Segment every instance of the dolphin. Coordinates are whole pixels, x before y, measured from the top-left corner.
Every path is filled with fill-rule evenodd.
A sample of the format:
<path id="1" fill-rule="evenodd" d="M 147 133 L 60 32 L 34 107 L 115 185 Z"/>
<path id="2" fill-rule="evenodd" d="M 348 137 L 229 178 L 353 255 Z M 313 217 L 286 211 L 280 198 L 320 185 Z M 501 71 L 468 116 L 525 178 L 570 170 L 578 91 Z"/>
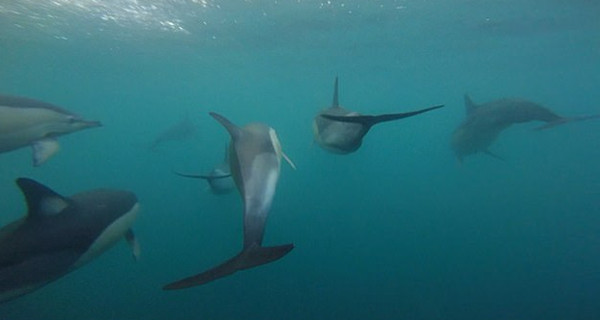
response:
<path id="1" fill-rule="evenodd" d="M 204 175 L 192 174 L 186 174 L 175 172 L 175 174 L 183 177 L 206 180 L 209 185 L 211 191 L 215 194 L 220 195 L 230 193 L 235 187 L 233 179 L 232 179 L 229 167 L 228 150 L 227 147 L 225 151 L 225 156 L 223 161 L 212 169 L 209 173 Z"/>
<path id="2" fill-rule="evenodd" d="M 244 235 L 243 248 L 239 254 L 219 265 L 202 273 L 171 283 L 162 288 L 166 290 L 182 289 L 205 284 L 209 282 L 232 274 L 238 271 L 251 268 L 272 262 L 281 258 L 293 249 L 293 243 L 271 247 L 263 247 L 262 242 L 266 220 L 271 206 L 280 172 L 281 159 L 283 156 L 294 169 L 295 167 L 288 157 L 283 153 L 275 130 L 263 124 L 253 123 L 240 128 L 221 115 L 211 112 L 210 115 L 223 125 L 231 136 L 229 154 L 231 173 L 244 204 L 243 216 L 244 220 Z"/>
<path id="3" fill-rule="evenodd" d="M 27 146 L 31 146 L 33 151 L 33 163 L 35 167 L 42 164 L 58 151 L 59 147 L 56 137 L 78 131 L 83 129 L 101 126 L 99 121 L 88 121 L 55 105 L 24 97 L 4 95 L 0 95 L 0 153 L 7 152 Z"/>
<path id="4" fill-rule="evenodd" d="M 451 141 L 451 146 L 459 161 L 462 162 L 465 156 L 482 152 L 494 157 L 501 159 L 501 157 L 491 152 L 489 148 L 497 138 L 501 132 L 514 124 L 536 121 L 547 123 L 537 128 L 539 130 L 551 128 L 555 126 L 575 121 L 581 121 L 600 117 L 600 115 L 593 115 L 574 117 L 567 117 L 561 116 L 550 110 L 536 103 L 522 99 L 510 98 L 505 98 L 496 100 L 479 105 L 475 104 L 468 95 L 464 94 L 464 101 L 466 113 L 466 118 L 453 133 Z"/>
<path id="5" fill-rule="evenodd" d="M 314 117 L 313 124 L 313 128 L 314 138 L 318 145 L 327 151 L 338 154 L 348 154 L 357 151 L 362 144 L 363 138 L 373 126 L 382 122 L 397 120 L 413 116 L 436 109 L 443 107 L 443 105 L 439 105 L 411 112 L 379 115 L 362 115 L 357 112 L 351 111 L 340 106 L 338 99 L 338 77 L 335 77 L 333 101 L 332 106 L 321 111 Z"/>
<path id="6" fill-rule="evenodd" d="M 63 276 L 87 263 L 115 244 L 117 240 L 125 237 L 132 247 L 135 259 L 139 254 L 139 246 L 130 228 L 138 213 L 139 205 L 136 197 L 132 192 L 104 189 L 92 190 L 66 197 L 31 179 L 20 178 L 15 181 L 24 195 L 28 210 L 26 216 L 5 226 L 0 229 L 0 302 L 10 300 L 31 292 Z"/>
<path id="7" fill-rule="evenodd" d="M 154 151 L 160 146 L 168 142 L 175 141 L 184 141 L 193 138 L 197 131 L 196 125 L 186 116 L 178 122 L 174 124 L 167 128 L 155 137 L 155 138 L 151 143 L 149 147 L 150 150 Z"/>

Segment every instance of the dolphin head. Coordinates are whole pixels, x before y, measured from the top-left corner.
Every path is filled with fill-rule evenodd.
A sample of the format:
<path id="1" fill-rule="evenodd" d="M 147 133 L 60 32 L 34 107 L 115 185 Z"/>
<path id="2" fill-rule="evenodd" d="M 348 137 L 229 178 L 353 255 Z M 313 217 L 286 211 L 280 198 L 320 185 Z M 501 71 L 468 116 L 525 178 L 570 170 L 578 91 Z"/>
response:
<path id="1" fill-rule="evenodd" d="M 73 210 L 77 212 L 80 227 L 83 229 L 87 225 L 88 232 L 96 228 L 97 232 L 94 240 L 91 244 L 88 249 L 78 260 L 74 265 L 74 269 L 81 266 L 98 256 L 111 247 L 124 236 L 131 227 L 138 214 L 139 208 L 138 200 L 134 193 L 127 191 L 104 189 L 98 189 L 77 194 L 71 197 L 74 203 Z"/>
<path id="2" fill-rule="evenodd" d="M 97 121 L 92 121 L 86 120 L 81 117 L 80 116 L 68 113 L 55 113 L 53 116 L 54 120 L 45 122 L 44 127 L 46 133 L 45 137 L 53 137 L 62 135 L 82 130 L 84 129 L 97 127 L 102 126 L 101 122 Z"/>

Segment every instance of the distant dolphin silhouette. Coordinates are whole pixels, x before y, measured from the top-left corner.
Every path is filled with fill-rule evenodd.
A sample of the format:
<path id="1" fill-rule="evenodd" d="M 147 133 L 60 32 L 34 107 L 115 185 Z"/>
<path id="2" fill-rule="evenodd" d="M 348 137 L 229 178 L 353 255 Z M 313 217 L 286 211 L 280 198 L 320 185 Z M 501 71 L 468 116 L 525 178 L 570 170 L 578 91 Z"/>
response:
<path id="1" fill-rule="evenodd" d="M 0 228 L 0 302 L 9 300 L 31 292 L 65 275 L 90 261 L 112 246 L 118 240 L 125 237 L 131 245 L 136 259 L 139 254 L 139 247 L 130 228 L 137 215 L 139 206 L 135 195 L 131 192 L 103 189 L 82 192 L 69 197 L 62 196 L 45 186 L 31 179 L 19 178 L 17 182 L 25 197 L 28 209 L 27 216 Z"/>
<path id="2" fill-rule="evenodd" d="M 244 238 L 243 249 L 238 255 L 211 269 L 202 273 L 174 282 L 163 287 L 166 290 L 181 289 L 201 285 L 232 274 L 238 271 L 251 268 L 272 262 L 281 258 L 293 249 L 293 244 L 288 244 L 272 247 L 263 247 L 262 243 L 266 221 L 275 192 L 280 172 L 280 163 L 283 156 L 294 168 L 293 164 L 282 151 L 277 135 L 274 129 L 259 123 L 249 124 L 242 128 L 235 125 L 221 115 L 214 113 L 209 114 L 222 124 L 231 136 L 229 155 L 231 172 L 244 203 Z"/>
<path id="3" fill-rule="evenodd" d="M 168 142 L 175 141 L 183 141 L 191 139 L 195 135 L 197 131 L 196 125 L 186 116 L 186 117 L 176 123 L 175 123 L 157 135 L 150 145 L 149 150 L 156 150 L 160 146 Z"/>
<path id="4" fill-rule="evenodd" d="M 101 126 L 99 121 L 88 121 L 55 105 L 24 97 L 0 95 L 0 153 L 7 152 L 27 146 L 31 146 L 33 151 L 33 166 L 39 166 L 45 162 L 58 151 L 59 147 L 56 137 L 78 131 L 83 129 Z"/>
<path id="5" fill-rule="evenodd" d="M 443 105 L 440 105 L 411 112 L 379 115 L 361 115 L 356 112 L 348 110 L 340 106 L 338 99 L 338 77 L 335 77 L 333 101 L 332 106 L 321 111 L 314 117 L 313 124 L 313 131 L 315 140 L 320 147 L 330 152 L 340 154 L 346 154 L 354 152 L 362 145 L 362 141 L 364 137 L 369 131 L 371 127 L 382 122 L 397 120 L 409 117 L 443 107 Z"/>
<path id="6" fill-rule="evenodd" d="M 220 195 L 230 193 L 235 187 L 233 179 L 230 172 L 229 165 L 228 148 L 225 151 L 225 156 L 223 162 L 214 167 L 209 173 L 205 175 L 191 174 L 186 174 L 175 172 L 175 174 L 183 177 L 206 180 L 210 187 L 212 193 Z"/>
<path id="7" fill-rule="evenodd" d="M 536 121 L 546 122 L 546 124 L 536 129 L 539 130 L 546 129 L 569 122 L 586 120 L 600 117 L 600 115 L 594 115 L 574 117 L 565 117 L 558 115 L 552 111 L 536 103 L 520 99 L 512 99 L 508 98 L 500 99 L 479 105 L 475 104 L 468 95 L 464 94 L 464 99 L 466 114 L 466 118 L 462 123 L 454 132 L 452 136 L 451 145 L 454 152 L 461 163 L 465 156 L 482 152 L 497 158 L 502 159 L 502 158 L 490 152 L 489 148 L 497 138 L 502 131 L 514 124 Z"/>

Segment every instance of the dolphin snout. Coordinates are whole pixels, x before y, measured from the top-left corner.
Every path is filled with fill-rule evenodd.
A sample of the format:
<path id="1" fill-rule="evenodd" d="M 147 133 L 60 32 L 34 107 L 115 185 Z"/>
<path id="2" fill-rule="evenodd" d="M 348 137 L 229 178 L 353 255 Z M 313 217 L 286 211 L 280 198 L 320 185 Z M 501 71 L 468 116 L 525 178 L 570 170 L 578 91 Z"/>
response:
<path id="1" fill-rule="evenodd" d="M 86 121 L 82 121 L 83 126 L 89 128 L 97 127 L 101 127 L 104 125 L 99 121 L 90 121 L 84 120 Z"/>

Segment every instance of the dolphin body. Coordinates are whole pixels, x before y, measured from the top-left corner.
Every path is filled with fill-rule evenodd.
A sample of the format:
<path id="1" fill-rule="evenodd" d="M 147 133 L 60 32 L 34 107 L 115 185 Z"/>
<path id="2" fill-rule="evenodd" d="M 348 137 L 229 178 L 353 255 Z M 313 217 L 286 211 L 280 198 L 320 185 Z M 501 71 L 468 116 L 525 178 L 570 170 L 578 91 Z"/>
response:
<path id="1" fill-rule="evenodd" d="M 465 156 L 482 152 L 497 158 L 503 159 L 489 151 L 489 148 L 497 138 L 502 131 L 514 124 L 523 123 L 534 121 L 541 121 L 547 124 L 537 128 L 539 130 L 549 128 L 569 122 L 586 120 L 600 117 L 600 115 L 595 115 L 575 117 L 563 117 L 544 107 L 536 103 L 520 99 L 503 98 L 479 105 L 475 104 L 468 95 L 464 95 L 464 99 L 466 114 L 466 118 L 458 128 L 454 131 L 451 141 L 451 147 L 461 163 Z"/>
<path id="2" fill-rule="evenodd" d="M 178 141 L 184 141 L 192 139 L 196 135 L 197 131 L 196 125 L 186 116 L 178 122 L 174 124 L 167 128 L 156 136 L 149 146 L 149 150 L 154 151 L 158 149 L 161 146 L 169 142 Z"/>
<path id="3" fill-rule="evenodd" d="M 83 129 L 101 126 L 99 121 L 88 121 L 57 106 L 44 102 L 24 97 L 0 95 L 0 153 L 7 152 L 27 146 L 31 146 L 33 151 L 33 163 L 35 167 L 42 164 L 58 151 L 59 147 L 56 137 L 78 131 Z"/>
<path id="4" fill-rule="evenodd" d="M 27 204 L 28 211 L 26 216 L 5 226 L 0 229 L 0 303 L 31 292 L 63 276 L 87 263 L 109 248 L 124 236 L 132 247 L 135 259 L 139 254 L 139 246 L 130 228 L 136 217 L 139 207 L 136 196 L 131 192 L 103 189 L 82 192 L 69 197 L 62 196 L 45 186 L 31 179 L 19 178 L 16 182 L 23 193 Z"/>
<path id="5" fill-rule="evenodd" d="M 209 114 L 222 124 L 230 134 L 231 140 L 229 151 L 230 166 L 232 175 L 244 203 L 244 238 L 242 251 L 236 256 L 213 268 L 199 274 L 174 282 L 163 287 L 166 290 L 181 289 L 201 285 L 232 274 L 237 271 L 251 268 L 272 262 L 281 258 L 293 249 L 293 244 L 288 244 L 271 247 L 263 247 L 262 242 L 266 220 L 271 206 L 280 172 L 280 165 L 282 156 L 294 167 L 293 163 L 283 153 L 275 130 L 263 124 L 253 123 L 241 128 L 232 123 L 224 117 L 215 113 Z"/>
<path id="6" fill-rule="evenodd" d="M 320 147 L 332 153 L 341 154 L 348 154 L 357 151 L 361 145 L 364 137 L 374 125 L 384 122 L 402 119 L 443 107 L 443 105 L 440 105 L 411 112 L 379 115 L 362 115 L 357 112 L 347 110 L 340 105 L 338 99 L 338 77 L 335 77 L 333 101 L 332 106 L 321 111 L 314 117 L 313 124 L 313 131 L 315 140 Z"/>
<path id="7" fill-rule="evenodd" d="M 214 167 L 209 173 L 204 175 L 190 174 L 186 174 L 175 172 L 177 175 L 188 178 L 201 179 L 206 180 L 209 185 L 211 192 L 217 195 L 227 194 L 233 191 L 235 185 L 231 175 L 229 167 L 228 151 L 226 148 L 225 157 L 223 162 Z"/>

